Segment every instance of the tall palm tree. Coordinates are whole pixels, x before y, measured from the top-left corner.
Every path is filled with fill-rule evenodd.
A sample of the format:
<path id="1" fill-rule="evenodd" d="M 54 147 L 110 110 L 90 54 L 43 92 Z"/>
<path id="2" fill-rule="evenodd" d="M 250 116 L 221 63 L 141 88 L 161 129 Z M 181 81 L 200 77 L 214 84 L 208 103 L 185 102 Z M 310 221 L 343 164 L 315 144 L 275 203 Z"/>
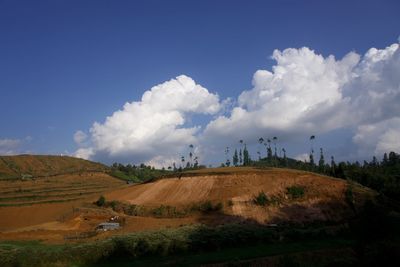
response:
<path id="1" fill-rule="evenodd" d="M 193 166 L 192 158 L 193 156 L 193 148 L 194 148 L 193 144 L 190 144 L 189 146 L 190 150 L 189 155 L 190 161 L 190 165 Z"/>
<path id="2" fill-rule="evenodd" d="M 225 151 L 226 161 L 227 163 L 229 159 L 229 150 L 230 152 L 229 147 L 226 147 Z"/>
<path id="3" fill-rule="evenodd" d="M 277 137 L 275 136 L 273 137 L 274 145 L 275 153 L 275 157 L 277 157 L 277 145 L 276 147 Z"/>
<path id="4" fill-rule="evenodd" d="M 243 160 L 242 154 L 243 148 L 243 140 L 241 139 L 240 138 L 239 142 L 241 145 L 241 147 L 239 153 L 239 160 L 240 166 L 242 164 Z"/>
<path id="5" fill-rule="evenodd" d="M 313 140 L 315 139 L 315 135 L 311 135 L 309 139 L 310 139 L 310 144 L 311 148 L 310 153 L 309 159 L 310 157 L 310 163 L 312 169 L 314 165 L 314 159 L 313 152 L 314 154 L 313 145 Z"/>
<path id="6" fill-rule="evenodd" d="M 264 143 L 264 140 L 261 136 L 258 141 L 262 148 L 262 144 Z M 259 151 L 257 152 L 259 156 L 259 160 L 261 160 L 261 151 L 260 153 L 261 149 L 259 145 Z"/>
<path id="7" fill-rule="evenodd" d="M 311 150 L 310 148 L 311 153 L 314 153 L 313 146 L 313 140 L 315 140 L 315 135 L 311 135 L 309 139 L 310 139 Z"/>

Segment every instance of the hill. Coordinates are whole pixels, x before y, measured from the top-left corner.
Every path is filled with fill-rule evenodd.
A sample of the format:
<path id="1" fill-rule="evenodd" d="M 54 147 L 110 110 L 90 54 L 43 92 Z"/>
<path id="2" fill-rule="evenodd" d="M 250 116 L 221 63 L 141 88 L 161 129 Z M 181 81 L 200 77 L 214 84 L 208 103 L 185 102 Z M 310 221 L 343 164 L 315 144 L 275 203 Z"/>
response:
<path id="1" fill-rule="evenodd" d="M 212 205 L 221 207 L 221 212 L 225 215 L 240 219 L 253 220 L 259 223 L 269 223 L 281 221 L 290 221 L 294 222 L 340 220 L 347 216 L 351 216 L 355 210 L 362 205 L 366 199 L 371 198 L 375 195 L 374 191 L 356 184 L 350 184 L 345 180 L 333 178 L 303 171 L 285 169 L 269 168 L 262 169 L 241 167 L 237 167 L 225 168 L 205 169 L 183 173 L 180 177 L 162 179 L 152 182 L 133 186 L 113 191 L 105 195 L 106 199 L 113 200 L 146 207 L 153 207 L 168 206 L 179 210 L 187 210 L 197 205 L 201 205 L 208 202 Z M 259 203 L 258 197 L 265 198 Z"/>
<path id="2" fill-rule="evenodd" d="M 109 175 L 107 166 L 97 163 L 81 159 L 65 156 L 20 155 L 18 156 L 0 156 L 0 219 L 0 231 L 6 229 L 12 229 L 57 220 L 69 213 L 76 207 L 79 207 L 89 199 L 94 198 L 106 191 L 115 189 L 125 184 L 124 182 Z"/>
<path id="3" fill-rule="evenodd" d="M 0 179 L 33 178 L 75 173 L 86 171 L 87 172 L 102 172 L 108 169 L 108 167 L 102 164 L 67 156 L 34 155 L 18 155 L 16 156 L 0 156 Z"/>

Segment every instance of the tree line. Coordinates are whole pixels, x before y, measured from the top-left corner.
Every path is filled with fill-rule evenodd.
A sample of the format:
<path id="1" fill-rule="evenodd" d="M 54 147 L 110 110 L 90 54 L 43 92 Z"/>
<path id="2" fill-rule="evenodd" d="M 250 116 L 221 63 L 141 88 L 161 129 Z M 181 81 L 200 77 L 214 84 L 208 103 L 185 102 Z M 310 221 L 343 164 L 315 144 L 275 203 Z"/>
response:
<path id="1" fill-rule="evenodd" d="M 310 146 L 310 151 L 308 157 L 309 161 L 301 161 L 286 157 L 286 149 L 282 147 L 279 149 L 277 145 L 278 137 L 264 139 L 261 136 L 258 141 L 259 147 L 257 152 L 258 156 L 258 160 L 252 160 L 246 144 L 243 140 L 239 140 L 239 148 L 235 148 L 232 158 L 232 164 L 229 156 L 230 148 L 225 147 L 225 159 L 221 167 L 238 166 L 272 167 L 296 169 L 314 172 L 338 178 L 351 180 L 373 189 L 394 199 L 400 200 L 400 155 L 394 152 L 384 153 L 380 161 L 375 155 L 371 161 L 355 162 L 343 161 L 336 163 L 334 156 L 330 156 L 330 161 L 326 160 L 323 148 L 319 148 L 319 161 L 314 160 L 317 156 L 314 150 L 314 145 L 315 135 L 309 136 Z M 266 152 L 265 157 L 263 157 L 260 147 L 265 147 Z"/>

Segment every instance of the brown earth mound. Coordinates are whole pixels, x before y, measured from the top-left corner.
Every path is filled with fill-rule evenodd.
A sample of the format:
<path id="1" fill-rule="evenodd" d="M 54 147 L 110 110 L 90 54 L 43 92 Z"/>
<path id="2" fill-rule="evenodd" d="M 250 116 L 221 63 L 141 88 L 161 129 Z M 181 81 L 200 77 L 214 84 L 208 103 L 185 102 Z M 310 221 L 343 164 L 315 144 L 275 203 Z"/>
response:
<path id="1" fill-rule="evenodd" d="M 346 190 L 352 190 L 354 208 L 365 202 L 365 198 L 373 196 L 374 192 L 358 185 L 349 185 L 345 180 L 328 177 L 302 171 L 282 169 L 228 168 L 219 168 L 217 169 L 208 169 L 186 174 L 180 178 L 171 178 L 159 180 L 151 183 L 132 186 L 111 192 L 105 195 L 106 199 L 119 201 L 137 205 L 155 207 L 164 205 L 181 208 L 207 201 L 223 204 L 223 213 L 240 218 L 254 220 L 260 223 L 271 223 L 279 221 L 296 221 L 300 222 L 318 220 L 338 220 L 352 212 L 349 201 L 346 197 Z M 263 191 L 267 197 L 267 204 L 258 206 L 253 199 Z M 291 192 L 291 189 L 303 191 L 300 195 Z"/>

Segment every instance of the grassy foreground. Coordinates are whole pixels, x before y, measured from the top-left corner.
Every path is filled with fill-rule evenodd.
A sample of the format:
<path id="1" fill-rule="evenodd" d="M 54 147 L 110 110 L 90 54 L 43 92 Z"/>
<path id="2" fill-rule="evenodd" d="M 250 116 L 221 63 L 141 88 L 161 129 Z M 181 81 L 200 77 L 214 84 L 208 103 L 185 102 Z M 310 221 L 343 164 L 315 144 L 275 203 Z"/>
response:
<path id="1" fill-rule="evenodd" d="M 312 229 L 272 229 L 264 226 L 231 224 L 214 227 L 199 225 L 186 226 L 175 229 L 168 229 L 130 234 L 123 236 L 117 236 L 106 240 L 64 245 L 45 245 L 38 242 L 0 242 L 0 266 L 101 266 L 100 263 L 104 263 L 103 266 L 129 266 L 134 263 L 138 266 L 160 265 L 163 261 L 168 266 L 172 259 L 172 265 L 196 265 L 205 263 L 225 261 L 251 258 L 290 252 L 302 251 L 324 247 L 334 247 L 348 245 L 351 241 L 342 239 L 332 238 L 325 227 Z M 286 241 L 279 241 L 282 237 Z M 316 241 L 317 237 L 323 241 Z M 154 259 L 155 254 L 158 258 Z"/>

